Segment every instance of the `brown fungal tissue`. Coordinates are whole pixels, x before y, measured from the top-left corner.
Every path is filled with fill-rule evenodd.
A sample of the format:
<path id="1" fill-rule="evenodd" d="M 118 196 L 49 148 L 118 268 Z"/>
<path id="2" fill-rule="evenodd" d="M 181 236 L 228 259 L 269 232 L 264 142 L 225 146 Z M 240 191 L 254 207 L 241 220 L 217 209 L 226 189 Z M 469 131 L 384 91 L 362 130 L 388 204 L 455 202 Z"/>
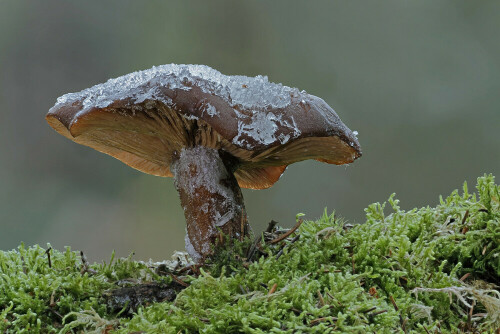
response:
<path id="1" fill-rule="evenodd" d="M 174 177 L 184 211 L 187 225 L 186 246 L 188 253 L 197 261 L 201 261 L 213 253 L 213 246 L 220 232 L 235 238 L 241 238 L 250 233 L 240 187 L 256 189 L 268 188 L 276 182 L 289 164 L 308 159 L 313 159 L 332 164 L 349 164 L 362 155 L 355 133 L 346 127 L 334 111 L 322 99 L 297 89 L 270 82 L 266 77 L 227 76 L 205 65 L 180 65 L 170 64 L 125 75 L 81 91 L 61 96 L 47 114 L 46 120 L 57 132 L 74 141 L 115 157 L 131 167 L 152 175 Z"/>

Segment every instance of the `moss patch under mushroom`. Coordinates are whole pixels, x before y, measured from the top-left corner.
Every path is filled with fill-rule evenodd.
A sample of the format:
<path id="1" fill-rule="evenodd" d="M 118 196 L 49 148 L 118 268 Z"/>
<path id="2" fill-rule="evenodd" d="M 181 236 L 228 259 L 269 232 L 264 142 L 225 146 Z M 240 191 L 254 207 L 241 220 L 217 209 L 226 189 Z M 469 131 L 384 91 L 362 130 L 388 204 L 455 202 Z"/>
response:
<path id="1" fill-rule="evenodd" d="M 413 332 L 417 333 L 490 332 L 500 327 L 500 294 L 498 285 L 500 281 L 500 186 L 495 185 L 492 175 L 478 178 L 477 194 L 470 194 L 465 184 L 461 195 L 457 190 L 433 208 L 428 207 L 404 212 L 393 195 L 385 204 L 372 204 L 366 210 L 366 224 L 351 226 L 327 213 L 317 221 L 304 221 L 297 231 L 281 241 L 271 244 L 270 240 L 280 235 L 280 229 L 265 235 L 250 261 L 245 260 L 250 243 L 231 245 L 239 254 L 221 259 L 211 267 L 193 268 L 179 275 L 180 269 L 156 268 L 128 259 L 121 259 L 110 264 L 83 264 L 79 254 L 68 250 L 61 252 L 51 249 L 51 268 L 45 249 L 37 246 L 0 253 L 0 333 L 108 332 L 127 333 L 138 331 L 149 333 L 292 333 L 296 332 L 319 333 Z M 151 302 L 130 315 L 130 309 L 126 303 L 121 314 L 112 313 L 104 300 L 105 292 L 124 284 L 130 285 L 152 281 L 169 286 L 175 283 L 187 285 L 172 302 Z"/>

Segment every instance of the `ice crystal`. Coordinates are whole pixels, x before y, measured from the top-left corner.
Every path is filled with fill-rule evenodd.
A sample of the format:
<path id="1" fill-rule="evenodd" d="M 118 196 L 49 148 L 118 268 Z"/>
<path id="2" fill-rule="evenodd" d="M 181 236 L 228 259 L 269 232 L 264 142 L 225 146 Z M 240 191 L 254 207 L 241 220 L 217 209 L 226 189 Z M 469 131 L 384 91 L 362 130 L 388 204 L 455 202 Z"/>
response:
<path id="1" fill-rule="evenodd" d="M 166 87 L 172 89 L 190 90 L 193 84 L 199 87 L 203 92 L 220 96 L 233 107 L 239 106 L 250 109 L 255 108 L 283 108 L 291 104 L 291 96 L 298 93 L 297 89 L 270 82 L 266 76 L 249 77 L 245 76 L 227 76 L 214 69 L 204 65 L 185 65 L 169 64 L 154 67 L 150 69 L 131 73 L 126 75 L 111 79 L 104 83 L 93 86 L 80 92 L 66 94 L 58 98 L 56 106 L 70 102 L 83 101 L 83 111 L 93 107 L 103 108 L 108 106 L 115 100 L 133 97 L 137 103 L 150 99 L 165 99 L 158 95 L 156 87 Z M 143 89 L 143 85 L 150 85 L 150 89 Z M 172 102 L 167 100 L 163 103 L 168 104 Z M 206 110 L 210 115 L 213 110 Z"/>

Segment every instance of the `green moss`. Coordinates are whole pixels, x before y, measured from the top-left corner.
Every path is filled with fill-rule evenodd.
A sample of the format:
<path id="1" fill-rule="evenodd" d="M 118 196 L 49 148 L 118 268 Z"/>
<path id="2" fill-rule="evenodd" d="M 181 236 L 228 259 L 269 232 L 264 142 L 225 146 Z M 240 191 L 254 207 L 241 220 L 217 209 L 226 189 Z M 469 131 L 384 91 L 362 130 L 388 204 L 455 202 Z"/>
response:
<path id="1" fill-rule="evenodd" d="M 317 222 L 305 221 L 296 233 L 301 238 L 272 245 L 263 242 L 262 253 L 249 264 L 244 258 L 249 242 L 234 244 L 198 276 L 187 278 L 191 285 L 181 292 L 173 302 L 154 303 L 140 309 L 129 319 L 109 313 L 101 298 L 103 291 L 116 287 L 115 282 L 131 277 L 141 282 L 162 279 L 142 264 L 128 259 L 93 266 L 82 274 L 81 258 L 73 251 L 51 252 L 52 265 L 49 269 L 46 251 L 38 246 L 0 253 L 0 333 L 57 333 L 63 326 L 61 317 L 65 317 L 66 326 L 61 332 L 84 330 L 98 332 L 114 329 L 116 334 L 140 331 L 148 333 L 365 333 L 369 332 L 386 333 L 403 332 L 403 327 L 409 332 L 421 333 L 469 331 L 488 332 L 500 327 L 500 294 L 497 285 L 500 279 L 500 188 L 491 175 L 478 178 L 477 194 L 469 194 L 465 184 L 462 195 L 455 191 L 437 206 L 403 211 L 393 195 L 385 204 L 372 204 L 366 210 L 366 224 L 351 226 L 326 213 Z"/>
<path id="2" fill-rule="evenodd" d="M 145 265 L 128 259 L 121 259 L 111 264 L 93 264 L 87 269 L 82 263 L 81 255 L 67 248 L 64 252 L 51 249 L 49 244 L 47 250 L 37 246 L 27 248 L 22 244 L 18 249 L 6 252 L 0 251 L 0 332 L 15 333 L 57 333 L 62 326 L 62 318 L 70 313 L 93 309 L 101 316 L 105 316 L 107 311 L 106 306 L 101 299 L 103 291 L 116 287 L 113 283 L 124 278 L 133 278 L 152 277 Z M 66 319 L 71 320 L 77 318 L 73 316 Z"/>

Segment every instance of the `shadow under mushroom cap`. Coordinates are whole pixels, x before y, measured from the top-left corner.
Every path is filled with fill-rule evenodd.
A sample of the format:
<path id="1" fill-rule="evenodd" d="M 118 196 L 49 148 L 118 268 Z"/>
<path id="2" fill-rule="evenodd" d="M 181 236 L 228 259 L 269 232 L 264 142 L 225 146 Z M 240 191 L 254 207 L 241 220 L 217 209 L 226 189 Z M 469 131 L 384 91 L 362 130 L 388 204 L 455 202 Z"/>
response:
<path id="1" fill-rule="evenodd" d="M 223 150 L 237 158 L 238 164 L 235 175 L 241 187 L 259 189 L 269 187 L 277 181 L 288 164 L 308 159 L 337 164 L 351 163 L 362 154 L 355 134 L 344 125 L 336 113 L 322 99 L 297 89 L 270 82 L 266 77 L 227 76 L 205 65 L 179 65 L 171 64 L 129 74 L 110 80 L 79 92 L 63 95 L 50 110 L 46 117 L 49 124 L 59 133 L 74 141 L 110 155 L 143 172 L 161 176 L 171 176 L 170 167 L 173 156 L 185 147 L 200 145 Z"/>

